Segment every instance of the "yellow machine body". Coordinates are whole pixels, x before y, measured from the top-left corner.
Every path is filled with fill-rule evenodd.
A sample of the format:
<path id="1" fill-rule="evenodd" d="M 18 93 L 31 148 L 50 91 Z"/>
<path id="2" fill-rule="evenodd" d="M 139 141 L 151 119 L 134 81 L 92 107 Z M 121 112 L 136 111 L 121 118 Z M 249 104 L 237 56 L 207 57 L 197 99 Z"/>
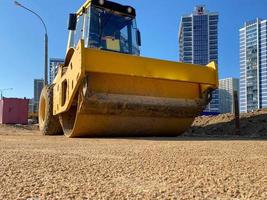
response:
<path id="1" fill-rule="evenodd" d="M 218 87 L 218 70 L 216 64 L 213 62 L 206 66 L 201 66 L 190 64 L 166 61 L 112 52 L 89 48 L 84 48 L 84 41 L 81 39 L 76 48 L 69 49 L 65 61 L 64 67 L 60 67 L 57 77 L 54 81 L 53 94 L 53 115 L 59 116 L 62 127 L 66 136 L 71 137 L 99 137 L 122 136 L 170 136 L 179 135 L 189 128 L 196 116 L 198 116 L 209 102 L 207 94 Z"/>
<path id="2" fill-rule="evenodd" d="M 76 13 L 70 15 L 69 26 L 70 31 L 67 52 L 64 65 L 60 66 L 53 84 L 44 88 L 41 95 L 39 109 L 39 126 L 44 135 L 54 135 L 59 134 L 63 131 L 67 137 L 77 137 L 162 136 L 177 136 L 188 129 L 196 116 L 200 114 L 211 100 L 211 92 L 218 87 L 218 69 L 214 62 L 204 66 L 140 57 L 141 36 L 136 24 L 136 13 L 133 7 L 121 5 L 110 1 L 102 0 L 88 0 Z"/>

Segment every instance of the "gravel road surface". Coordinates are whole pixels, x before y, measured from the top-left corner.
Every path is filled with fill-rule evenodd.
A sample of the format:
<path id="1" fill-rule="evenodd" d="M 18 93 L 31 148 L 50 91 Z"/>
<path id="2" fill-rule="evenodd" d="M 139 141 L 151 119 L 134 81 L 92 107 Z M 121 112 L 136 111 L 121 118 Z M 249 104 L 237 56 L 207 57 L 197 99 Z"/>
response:
<path id="1" fill-rule="evenodd" d="M 124 139 L 68 139 L 63 136 L 53 137 L 44 137 L 38 131 L 7 127 L 0 127 L 0 199 L 27 199 L 31 200 L 44 199 L 236 199 L 267 199 L 267 140 L 261 140 L 199 139 L 189 138 L 146 138 Z"/>

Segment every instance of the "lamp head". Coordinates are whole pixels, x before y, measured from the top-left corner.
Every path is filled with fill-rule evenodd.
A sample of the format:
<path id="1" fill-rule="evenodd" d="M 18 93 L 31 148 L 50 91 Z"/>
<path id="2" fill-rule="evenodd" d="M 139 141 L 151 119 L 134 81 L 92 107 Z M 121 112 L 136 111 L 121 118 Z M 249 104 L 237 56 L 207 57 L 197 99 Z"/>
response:
<path id="1" fill-rule="evenodd" d="M 17 6 L 21 7 L 22 6 L 18 1 L 14 1 L 14 4 Z"/>

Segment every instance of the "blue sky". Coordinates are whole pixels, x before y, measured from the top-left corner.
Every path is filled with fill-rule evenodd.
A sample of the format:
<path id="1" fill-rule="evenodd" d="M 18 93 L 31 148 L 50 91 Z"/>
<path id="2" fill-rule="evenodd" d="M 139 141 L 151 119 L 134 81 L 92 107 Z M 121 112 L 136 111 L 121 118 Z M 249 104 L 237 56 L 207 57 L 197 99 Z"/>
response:
<path id="1" fill-rule="evenodd" d="M 239 28 L 243 26 L 244 22 L 252 20 L 258 17 L 267 19 L 267 0 L 170 0 L 166 1 L 160 0 L 114 0 L 117 2 L 135 7 L 137 11 L 137 20 L 138 26 L 142 34 L 142 43 L 141 54 L 143 56 L 176 61 L 178 60 L 178 29 L 181 15 L 191 13 L 193 9 L 196 5 L 205 5 L 208 10 L 219 13 L 219 58 L 220 78 L 231 77 L 239 77 Z M 37 18 L 24 10 L 15 6 L 12 0 L 0 0 L 0 88 L 14 88 L 14 90 L 3 93 L 9 97 L 33 97 L 33 78 L 43 78 L 43 55 L 44 31 L 42 26 Z M 19 2 L 39 13 L 43 18 L 47 25 L 49 34 L 49 57 L 55 57 L 64 58 L 66 50 L 67 38 L 68 34 L 67 29 L 68 14 L 75 11 L 82 5 L 85 0 L 19 0 Z"/>

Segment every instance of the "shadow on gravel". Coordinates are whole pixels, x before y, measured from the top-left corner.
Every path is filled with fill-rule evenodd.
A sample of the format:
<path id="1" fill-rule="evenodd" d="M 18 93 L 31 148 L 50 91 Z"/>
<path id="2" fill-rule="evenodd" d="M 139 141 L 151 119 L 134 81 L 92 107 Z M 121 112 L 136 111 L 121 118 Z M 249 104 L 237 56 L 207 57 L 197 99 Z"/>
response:
<path id="1" fill-rule="evenodd" d="M 252 113 L 241 116 L 240 123 L 240 131 L 236 133 L 235 125 L 235 121 L 233 115 L 229 114 L 223 115 L 216 117 L 201 117 L 197 118 L 194 124 L 187 132 L 180 136 L 176 137 L 146 137 L 124 138 L 119 139 L 141 140 L 164 141 L 199 141 L 220 140 L 224 140 L 228 141 L 235 140 L 267 140 L 267 114 Z M 114 138 L 108 138 L 111 139 L 116 139 Z"/>
<path id="2" fill-rule="evenodd" d="M 158 141 L 164 141 L 168 142 L 175 141 L 253 141 L 267 141 L 267 137 L 253 137 L 235 136 L 236 137 L 227 136 L 221 137 L 223 136 L 179 136 L 177 137 L 151 137 L 129 138 L 120 138 L 120 139 L 139 140 Z"/>

